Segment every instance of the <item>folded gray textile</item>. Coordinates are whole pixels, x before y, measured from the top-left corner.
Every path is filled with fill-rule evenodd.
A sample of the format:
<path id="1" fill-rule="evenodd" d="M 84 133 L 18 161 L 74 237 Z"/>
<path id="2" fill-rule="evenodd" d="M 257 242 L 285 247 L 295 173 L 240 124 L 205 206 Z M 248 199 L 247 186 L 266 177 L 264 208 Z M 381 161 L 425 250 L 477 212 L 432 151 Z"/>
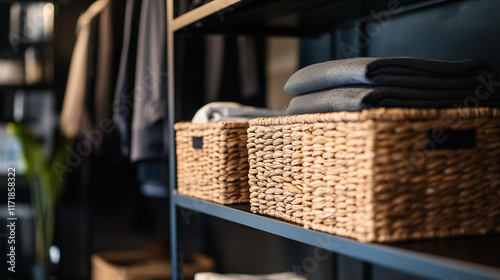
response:
<path id="1" fill-rule="evenodd" d="M 477 96 L 474 89 L 442 90 L 425 90 L 395 87 L 357 86 L 359 87 L 350 87 L 330 89 L 307 94 L 302 94 L 292 98 L 287 109 L 288 115 L 345 111 L 358 111 L 371 108 L 382 107 L 427 108 L 443 108 L 466 107 L 500 107 L 500 102 L 497 94 L 492 95 L 485 91 Z"/>
<path id="2" fill-rule="evenodd" d="M 443 61 L 404 57 L 381 58 L 362 57 L 356 58 L 329 61 L 308 66 L 299 70 L 292 75 L 287 82 L 284 89 L 287 93 L 302 94 L 339 87 L 358 85 L 369 85 L 392 86 L 421 89 L 469 89 L 476 88 L 479 83 L 476 79 L 480 76 L 487 77 L 495 73 L 491 66 L 483 61 L 474 59 L 458 61 Z"/>

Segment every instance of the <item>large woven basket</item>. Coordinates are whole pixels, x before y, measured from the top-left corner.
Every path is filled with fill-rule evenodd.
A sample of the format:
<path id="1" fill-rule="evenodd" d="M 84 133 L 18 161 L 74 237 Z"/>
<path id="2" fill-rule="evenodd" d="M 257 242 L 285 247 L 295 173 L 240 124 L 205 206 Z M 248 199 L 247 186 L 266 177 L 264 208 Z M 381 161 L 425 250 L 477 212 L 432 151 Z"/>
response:
<path id="1" fill-rule="evenodd" d="M 404 240 L 500 232 L 500 111 L 496 109 L 480 108 L 462 109 L 374 109 L 361 112 L 343 112 L 254 119 L 250 121 L 248 142 L 250 167 L 249 180 L 251 188 L 251 208 L 253 212 L 279 217 L 302 224 L 308 228 L 357 239 L 364 242 L 387 242 Z"/>
<path id="2" fill-rule="evenodd" d="M 175 124 L 176 136 L 177 175 L 178 193 L 223 204 L 244 203 L 249 201 L 248 169 L 247 134 L 248 122 L 221 122 L 198 124 L 183 122 Z"/>
<path id="3" fill-rule="evenodd" d="M 304 127 L 302 123 L 293 120 L 297 117 L 291 116 L 289 117 L 282 117 L 262 118 L 250 120 L 250 126 L 248 130 L 248 160 L 250 165 L 249 174 L 251 212 L 263 214 L 283 219 L 300 224 L 303 223 L 303 193 L 302 150 L 302 141 Z"/>

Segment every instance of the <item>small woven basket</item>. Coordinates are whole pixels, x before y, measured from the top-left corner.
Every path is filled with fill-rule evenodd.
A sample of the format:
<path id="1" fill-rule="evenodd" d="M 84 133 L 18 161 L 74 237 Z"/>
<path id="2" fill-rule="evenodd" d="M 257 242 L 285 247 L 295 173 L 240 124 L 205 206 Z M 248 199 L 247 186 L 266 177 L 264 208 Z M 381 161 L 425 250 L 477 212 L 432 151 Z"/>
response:
<path id="1" fill-rule="evenodd" d="M 388 242 L 404 240 L 500 232 L 500 111 L 496 109 L 480 108 L 463 109 L 373 109 L 360 112 L 347 112 L 299 115 L 251 120 L 248 139 L 250 169 L 249 178 L 251 189 L 251 208 L 253 212 L 282 218 L 302 224 L 308 228 L 343 236 L 351 237 L 364 242 Z"/>
<path id="2" fill-rule="evenodd" d="M 221 122 L 198 124 L 184 122 L 175 124 L 176 136 L 177 176 L 178 192 L 185 195 L 224 204 L 244 203 L 249 201 L 248 170 L 248 154 L 246 146 L 248 122 Z"/>

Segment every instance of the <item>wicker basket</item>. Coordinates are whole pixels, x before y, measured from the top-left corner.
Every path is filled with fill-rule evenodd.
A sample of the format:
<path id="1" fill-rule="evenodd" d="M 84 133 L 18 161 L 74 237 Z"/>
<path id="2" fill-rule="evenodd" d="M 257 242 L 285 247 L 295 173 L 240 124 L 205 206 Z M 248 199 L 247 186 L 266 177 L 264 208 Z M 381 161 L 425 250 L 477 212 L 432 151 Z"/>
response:
<path id="1" fill-rule="evenodd" d="M 303 195 L 302 150 L 303 124 L 294 121 L 295 116 L 285 117 L 262 118 L 250 120 L 250 126 L 248 130 L 248 159 L 250 166 L 249 173 L 250 197 L 251 211 L 283 219 L 300 224 L 303 224 Z"/>
<path id="2" fill-rule="evenodd" d="M 251 189 L 251 208 L 253 212 L 279 217 L 302 224 L 308 228 L 357 239 L 364 242 L 388 242 L 404 240 L 500 232 L 500 110 L 481 108 L 465 109 L 374 109 L 361 112 L 344 112 L 255 119 L 250 121 L 248 141 L 250 169 L 249 178 Z"/>
<path id="3" fill-rule="evenodd" d="M 249 201 L 248 171 L 248 154 L 246 146 L 248 122 L 221 122 L 198 124 L 185 122 L 175 124 L 176 136 L 177 173 L 178 193 L 223 204 L 244 203 Z"/>
<path id="4" fill-rule="evenodd" d="M 92 280 L 148 280 L 171 279 L 171 264 L 168 258 L 161 257 L 151 252 L 142 250 L 135 251 L 117 251 L 96 253 L 92 255 Z M 213 271 L 215 267 L 215 262 L 210 258 L 204 255 L 197 253 L 187 253 L 183 268 L 184 274 L 187 278 L 193 278 L 196 272 Z"/>

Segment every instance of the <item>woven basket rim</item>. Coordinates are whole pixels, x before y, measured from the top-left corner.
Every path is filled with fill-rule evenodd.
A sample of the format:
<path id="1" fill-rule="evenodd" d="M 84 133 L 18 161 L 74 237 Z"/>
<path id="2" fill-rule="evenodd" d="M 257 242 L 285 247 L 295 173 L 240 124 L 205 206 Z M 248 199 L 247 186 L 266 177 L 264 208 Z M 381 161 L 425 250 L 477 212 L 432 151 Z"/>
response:
<path id="1" fill-rule="evenodd" d="M 349 111 L 337 112 L 306 114 L 261 118 L 251 119 L 249 122 L 250 126 L 267 125 L 300 124 L 324 122 L 328 122 L 351 121 L 351 122 L 372 120 L 385 121 L 414 121 L 436 119 L 447 119 L 451 120 L 458 119 L 488 118 L 495 119 L 500 119 L 500 109 L 481 107 L 479 108 L 458 108 L 436 109 L 397 108 L 384 108 L 368 109 L 358 112 L 347 112 Z"/>
<path id="2" fill-rule="evenodd" d="M 186 121 L 182 121 L 184 122 L 179 122 L 174 124 L 174 129 L 177 130 L 195 130 L 218 129 L 231 129 L 246 128 L 250 125 L 248 121 L 223 121 L 219 122 L 199 123 L 194 123 Z"/>

